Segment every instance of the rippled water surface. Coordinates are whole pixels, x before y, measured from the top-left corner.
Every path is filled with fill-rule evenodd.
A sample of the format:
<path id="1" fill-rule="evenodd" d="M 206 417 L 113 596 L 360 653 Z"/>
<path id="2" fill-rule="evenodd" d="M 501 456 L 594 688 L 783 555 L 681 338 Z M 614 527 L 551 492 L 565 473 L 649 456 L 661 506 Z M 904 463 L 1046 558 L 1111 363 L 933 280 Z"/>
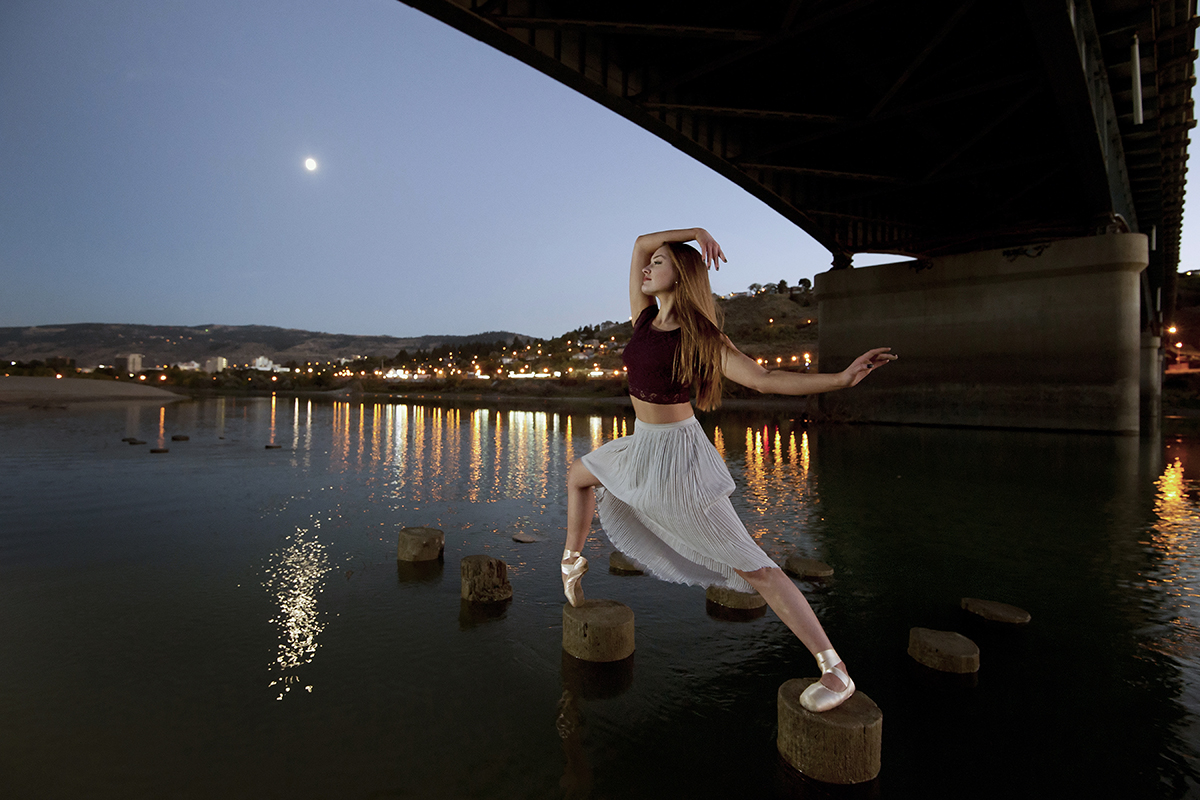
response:
<path id="1" fill-rule="evenodd" d="M 744 623 L 708 616 L 702 589 L 607 573 L 608 544 L 598 532 L 588 542 L 587 596 L 618 599 L 636 611 L 637 651 L 625 668 L 591 673 L 562 658 L 559 564 L 565 518 L 564 479 L 570 459 L 633 428 L 625 412 L 503 410 L 418 404 L 318 404 L 306 400 L 223 398 L 150 408 L 134 405 L 0 413 L 0 797 L 754 797 L 826 796 L 782 767 L 774 749 L 776 689 L 787 678 L 817 674 L 812 659 L 772 614 Z M 807 427 L 781 412 L 726 412 L 702 420 L 739 484 L 733 500 L 751 532 L 777 561 L 796 550 L 834 565 L 834 578 L 802 585 L 859 685 L 884 711 L 883 771 L 868 794 L 890 797 L 1105 795 L 1184 797 L 1200 794 L 1200 442 L 1183 437 L 1146 438 L 882 427 Z M 960 631 L 980 645 L 982 666 L 975 680 L 954 679 L 919 668 L 905 653 L 913 626 Z M 490 614 L 459 602 L 458 561 L 477 552 L 505 559 L 516 596 Z M 445 565 L 431 570 L 401 569 L 394 557 L 401 526 L 436 526 L 446 534 Z M 963 596 L 1016 603 L 1034 616 L 1025 629 L 992 628 L 963 615 Z M 539 538 L 530 545 L 512 541 L 519 531 Z"/>

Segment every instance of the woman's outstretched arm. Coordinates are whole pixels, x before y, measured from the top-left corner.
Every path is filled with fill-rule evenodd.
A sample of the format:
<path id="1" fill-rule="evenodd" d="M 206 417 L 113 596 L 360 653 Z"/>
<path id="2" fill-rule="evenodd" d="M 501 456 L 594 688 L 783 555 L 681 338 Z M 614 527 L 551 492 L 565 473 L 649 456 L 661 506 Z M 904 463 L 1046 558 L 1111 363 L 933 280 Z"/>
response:
<path id="1" fill-rule="evenodd" d="M 696 241 L 706 264 L 719 269 L 719 261 L 727 261 L 719 245 L 704 228 L 692 228 L 651 233 L 639 236 L 635 242 L 631 263 L 629 288 L 630 292 L 631 317 L 634 321 L 646 307 L 654 302 L 652 297 L 641 292 L 643 277 L 642 271 L 648 264 L 655 251 L 665 244 Z"/>
<path id="2" fill-rule="evenodd" d="M 890 353 L 890 348 L 876 348 L 868 351 L 859 357 L 840 373 L 795 373 L 779 370 L 771 371 L 739 351 L 726 339 L 727 345 L 723 358 L 723 373 L 728 379 L 759 392 L 788 395 L 805 395 L 821 393 L 855 386 L 875 369 L 899 357 Z"/>

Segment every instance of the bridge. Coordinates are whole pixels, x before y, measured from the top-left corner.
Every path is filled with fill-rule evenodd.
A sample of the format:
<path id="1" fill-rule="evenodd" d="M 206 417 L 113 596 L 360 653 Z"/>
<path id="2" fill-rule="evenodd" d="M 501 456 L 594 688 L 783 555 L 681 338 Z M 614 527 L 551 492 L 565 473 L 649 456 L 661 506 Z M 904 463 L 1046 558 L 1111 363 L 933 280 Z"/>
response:
<path id="1" fill-rule="evenodd" d="M 1196 0 L 1025 0 L 1021 2 L 858 0 L 763 0 L 753 3 L 608 0 L 402 0 L 561 81 L 674 145 L 759 198 L 819 241 L 832 255 L 831 270 L 817 276 L 822 362 L 832 368 L 869 345 L 885 342 L 902 354 L 903 369 L 884 371 L 859 389 L 822 397 L 822 410 L 830 417 L 872 421 L 1134 431 L 1156 412 L 1161 381 L 1161 329 L 1172 313 L 1193 107 Z M 917 259 L 879 267 L 851 268 L 858 253 L 891 253 Z"/>

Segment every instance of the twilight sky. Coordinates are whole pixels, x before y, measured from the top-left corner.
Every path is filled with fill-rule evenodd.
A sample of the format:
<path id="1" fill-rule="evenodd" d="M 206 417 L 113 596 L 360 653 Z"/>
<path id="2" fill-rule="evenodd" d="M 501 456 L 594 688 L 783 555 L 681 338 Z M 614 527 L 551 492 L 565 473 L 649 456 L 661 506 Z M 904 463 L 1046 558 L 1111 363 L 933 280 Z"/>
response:
<path id="1" fill-rule="evenodd" d="M 407 336 L 506 330 L 548 338 L 584 324 L 627 318 L 627 268 L 633 240 L 640 232 L 702 224 L 718 238 L 731 262 L 712 276 L 714 290 L 723 293 L 782 278 L 791 283 L 829 268 L 829 253 L 765 205 L 658 139 L 554 81 L 394 0 L 205 0 L 7 0 L 0 9 L 0 327 L 85 322 L 168 324 L 263 324 L 331 332 Z M 1181 270 L 1197 263 L 1196 251 L 1186 210 Z M 892 259 L 857 257 L 857 266 Z M 311 173 L 303 163 L 311 156 L 320 166 Z"/>

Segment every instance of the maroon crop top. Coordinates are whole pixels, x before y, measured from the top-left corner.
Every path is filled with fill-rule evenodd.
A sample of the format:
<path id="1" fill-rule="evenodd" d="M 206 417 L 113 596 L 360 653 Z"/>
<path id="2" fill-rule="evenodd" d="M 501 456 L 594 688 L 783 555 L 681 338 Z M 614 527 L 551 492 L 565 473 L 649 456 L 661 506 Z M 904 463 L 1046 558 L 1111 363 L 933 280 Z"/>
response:
<path id="1" fill-rule="evenodd" d="M 673 380 L 675 355 L 681 345 L 681 334 L 679 329 L 668 331 L 658 331 L 651 325 L 658 312 L 658 306 L 652 303 L 639 316 L 634 324 L 633 333 L 621 357 L 626 367 L 630 394 L 640 400 L 655 404 L 672 404 L 690 401 L 689 385 Z"/>

